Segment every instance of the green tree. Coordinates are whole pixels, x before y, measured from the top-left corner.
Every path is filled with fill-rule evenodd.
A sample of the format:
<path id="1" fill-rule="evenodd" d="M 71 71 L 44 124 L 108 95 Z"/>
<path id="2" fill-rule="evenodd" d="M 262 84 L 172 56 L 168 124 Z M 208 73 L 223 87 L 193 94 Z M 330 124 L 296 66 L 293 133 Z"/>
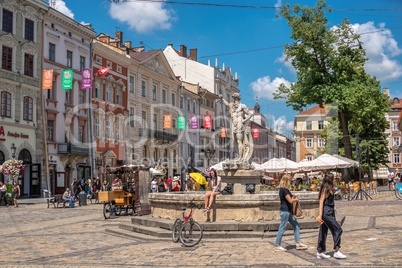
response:
<path id="1" fill-rule="evenodd" d="M 295 43 L 285 45 L 285 52 L 286 60 L 290 61 L 296 70 L 297 76 L 296 82 L 288 87 L 281 83 L 274 95 L 275 98 L 285 98 L 287 104 L 295 110 L 299 110 L 311 104 L 331 105 L 333 113 L 341 134 L 339 145 L 343 150 L 346 157 L 353 158 L 352 138 L 359 134 L 362 139 L 369 139 L 380 140 L 385 139 L 384 133 L 387 123 L 384 115 L 390 108 L 389 97 L 382 93 L 379 81 L 365 72 L 364 65 L 366 61 L 365 52 L 359 39 L 359 35 L 355 34 L 349 21 L 345 19 L 340 25 L 329 28 L 325 12 L 331 11 L 324 0 L 318 0 L 314 8 L 304 7 L 296 4 L 292 8 L 287 4 L 282 7 L 281 14 L 287 21 L 291 29 L 291 37 Z M 380 146 L 376 149 L 378 164 L 386 164 L 387 146 Z M 375 127 L 369 131 L 369 126 L 375 122 Z"/>

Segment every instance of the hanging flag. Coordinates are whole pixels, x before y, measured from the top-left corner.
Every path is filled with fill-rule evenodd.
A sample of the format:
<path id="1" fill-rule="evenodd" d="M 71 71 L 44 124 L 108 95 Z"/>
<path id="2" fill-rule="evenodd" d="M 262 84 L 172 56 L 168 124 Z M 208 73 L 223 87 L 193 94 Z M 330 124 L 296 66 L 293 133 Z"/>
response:
<path id="1" fill-rule="evenodd" d="M 98 77 L 100 77 L 104 76 L 109 72 L 110 68 L 109 65 L 108 67 L 100 68 L 97 72 Z"/>
<path id="2" fill-rule="evenodd" d="M 65 90 L 69 90 L 73 89 L 73 73 L 72 69 L 62 70 L 62 89 Z"/>
<path id="3" fill-rule="evenodd" d="M 255 138 L 259 138 L 259 129 L 257 128 L 252 128 L 252 137 Z"/>
<path id="4" fill-rule="evenodd" d="M 186 121 L 185 116 L 178 116 L 177 119 L 177 127 L 179 130 L 183 130 L 185 129 Z"/>
<path id="5" fill-rule="evenodd" d="M 212 115 L 208 114 L 205 114 L 204 117 L 204 128 L 207 129 L 212 129 Z"/>
<path id="6" fill-rule="evenodd" d="M 198 129 L 198 119 L 197 115 L 193 115 L 190 120 L 190 128 L 193 129 Z"/>
<path id="7" fill-rule="evenodd" d="M 226 138 L 227 137 L 226 128 L 225 127 L 221 127 L 220 136 L 222 138 Z"/>
<path id="8" fill-rule="evenodd" d="M 92 87 L 92 74 L 91 69 L 87 68 L 84 68 L 82 71 L 82 86 L 81 84 L 82 89 L 91 89 Z"/>
<path id="9" fill-rule="evenodd" d="M 42 82 L 42 89 L 45 90 L 50 90 L 52 89 L 53 81 L 53 69 L 44 69 L 43 73 Z"/>
<path id="10" fill-rule="evenodd" d="M 163 127 L 164 129 L 168 129 L 172 128 L 172 116 L 170 115 L 164 115 L 164 123 Z"/>

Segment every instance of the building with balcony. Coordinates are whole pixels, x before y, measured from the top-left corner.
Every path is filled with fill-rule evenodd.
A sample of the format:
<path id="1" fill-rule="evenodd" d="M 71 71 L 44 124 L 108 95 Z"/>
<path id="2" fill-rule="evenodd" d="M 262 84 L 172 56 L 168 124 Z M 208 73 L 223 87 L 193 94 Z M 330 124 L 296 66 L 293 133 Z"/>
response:
<path id="1" fill-rule="evenodd" d="M 24 174 L 17 178 L 13 178 L 0 173 L 0 180 L 10 185 L 13 179 L 17 179 L 23 196 L 40 196 L 42 187 L 46 187 L 46 177 L 42 167 L 42 161 L 44 157 L 43 136 L 42 104 L 41 91 L 43 30 L 44 17 L 48 9 L 48 5 L 44 2 L 39 0 L 0 0 L 0 13 L 2 22 L 0 32 L 0 51 L 2 61 L 0 71 L 0 99 L 0 165 L 11 158 L 22 160 L 25 165 Z"/>
<path id="2" fill-rule="evenodd" d="M 45 115 L 44 115 L 46 138 L 46 148 L 45 163 L 48 169 L 50 185 L 49 189 L 51 193 L 62 194 L 72 182 L 73 178 L 84 179 L 91 177 L 90 156 L 90 147 L 91 141 L 90 126 L 91 122 L 89 104 L 91 91 L 82 87 L 82 70 L 91 68 L 91 41 L 95 36 L 95 32 L 90 25 L 81 24 L 53 8 L 49 8 L 44 25 L 44 49 L 43 66 L 44 70 L 49 71 L 51 86 L 43 89 Z M 72 84 L 68 87 L 63 87 L 64 75 L 72 73 Z"/>

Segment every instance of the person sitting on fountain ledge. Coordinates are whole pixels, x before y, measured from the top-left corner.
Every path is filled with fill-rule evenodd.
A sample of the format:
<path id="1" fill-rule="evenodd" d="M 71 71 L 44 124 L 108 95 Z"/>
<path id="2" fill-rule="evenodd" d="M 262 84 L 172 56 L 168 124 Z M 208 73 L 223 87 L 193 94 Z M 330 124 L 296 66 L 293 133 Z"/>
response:
<path id="1" fill-rule="evenodd" d="M 215 169 L 210 169 L 210 175 L 211 177 L 209 183 L 210 189 L 206 192 L 204 202 L 204 213 L 205 213 L 209 212 L 210 208 L 211 208 L 216 196 L 220 194 L 221 188 L 221 177 L 216 175 L 217 174 Z"/>

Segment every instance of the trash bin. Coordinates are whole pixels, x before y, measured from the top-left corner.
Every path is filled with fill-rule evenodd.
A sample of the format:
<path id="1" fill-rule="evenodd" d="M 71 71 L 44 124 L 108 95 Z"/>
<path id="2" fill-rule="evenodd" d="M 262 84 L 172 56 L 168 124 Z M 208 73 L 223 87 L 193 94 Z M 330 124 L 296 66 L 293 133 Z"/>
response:
<path id="1" fill-rule="evenodd" d="M 83 205 L 87 205 L 87 195 L 85 191 L 81 191 L 79 194 L 79 201 L 81 206 Z"/>

